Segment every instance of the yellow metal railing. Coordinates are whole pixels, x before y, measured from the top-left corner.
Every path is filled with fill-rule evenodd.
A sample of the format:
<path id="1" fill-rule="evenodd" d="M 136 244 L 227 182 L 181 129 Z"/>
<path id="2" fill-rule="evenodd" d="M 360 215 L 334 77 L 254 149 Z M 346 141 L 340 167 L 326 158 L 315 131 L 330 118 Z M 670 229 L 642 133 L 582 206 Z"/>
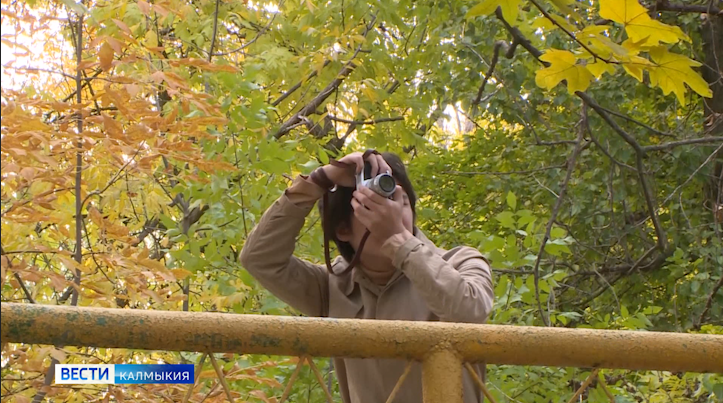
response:
<path id="1" fill-rule="evenodd" d="M 313 368 L 313 362 L 305 357 L 398 358 L 422 362 L 423 393 L 425 402 L 462 402 L 462 368 L 472 363 L 582 367 L 596 369 L 585 382 L 590 383 L 599 369 L 605 368 L 723 373 L 723 335 L 601 330 L 425 322 L 289 317 L 206 313 L 94 308 L 5 303 L 1 307 L 1 342 L 175 351 L 214 352 L 300 356 L 299 368 L 306 360 Z M 492 400 L 482 382 L 476 378 L 477 385 Z"/>

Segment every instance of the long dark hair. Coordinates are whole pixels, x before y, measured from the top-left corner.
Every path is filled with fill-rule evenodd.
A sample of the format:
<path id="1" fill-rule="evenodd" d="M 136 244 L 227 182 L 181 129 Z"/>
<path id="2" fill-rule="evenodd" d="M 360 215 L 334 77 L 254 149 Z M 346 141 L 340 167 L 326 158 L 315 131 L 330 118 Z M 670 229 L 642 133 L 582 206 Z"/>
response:
<path id="1" fill-rule="evenodd" d="M 336 191 L 328 193 L 328 206 L 324 206 L 323 202 L 319 202 L 319 210 L 322 217 L 324 217 L 324 209 L 329 208 L 329 217 L 330 222 L 328 224 L 329 232 L 328 236 L 333 240 L 342 256 L 347 262 L 351 262 L 354 255 L 355 251 L 351 244 L 347 242 L 341 241 L 337 238 L 336 230 L 341 225 L 351 226 L 351 218 L 353 211 L 351 206 L 352 194 L 356 188 L 343 187 L 338 186 Z M 416 212 L 415 207 L 417 198 L 403 162 L 399 156 L 393 153 L 387 152 L 381 153 L 383 158 L 392 170 L 392 174 L 396 181 L 407 193 L 413 214 L 414 219 L 416 220 Z"/>

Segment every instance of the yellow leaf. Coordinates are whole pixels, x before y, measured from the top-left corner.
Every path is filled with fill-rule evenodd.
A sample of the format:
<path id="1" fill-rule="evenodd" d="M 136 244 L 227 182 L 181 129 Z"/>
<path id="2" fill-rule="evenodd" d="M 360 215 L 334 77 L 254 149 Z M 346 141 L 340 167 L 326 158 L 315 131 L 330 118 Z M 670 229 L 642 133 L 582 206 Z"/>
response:
<path id="1" fill-rule="evenodd" d="M 156 47 L 158 44 L 158 38 L 155 31 L 153 30 L 148 30 L 145 35 L 144 40 L 144 45 L 147 47 Z"/>
<path id="2" fill-rule="evenodd" d="M 550 15 L 554 22 L 550 21 L 551 20 L 543 16 L 538 18 L 546 20 L 548 21 L 544 25 L 548 25 L 550 29 L 555 29 L 559 26 L 565 29 L 569 32 L 575 32 L 576 28 L 571 25 L 565 18 L 554 14 Z M 544 24 L 541 22 L 537 24 L 543 25 Z M 532 25 L 534 26 L 537 21 Z"/>
<path id="3" fill-rule="evenodd" d="M 519 11 L 519 6 L 520 0 L 483 0 L 483 1 L 470 9 L 467 14 L 467 18 L 471 18 L 477 16 L 493 14 L 499 5 L 500 6 L 504 18 L 507 22 L 513 25 L 517 18 Z"/>
<path id="4" fill-rule="evenodd" d="M 599 60 L 594 63 L 588 64 L 587 63 L 586 67 L 595 77 L 596 79 L 600 79 L 603 74 L 607 72 L 611 75 L 615 73 L 615 69 L 613 65 Z"/>
<path id="5" fill-rule="evenodd" d="M 187 277 L 192 274 L 190 271 L 183 269 L 178 268 L 180 269 L 175 269 L 169 270 L 172 272 L 176 279 L 181 280 L 185 279 Z"/>
<path id="6" fill-rule="evenodd" d="M 638 54 L 642 51 L 642 49 L 645 44 L 645 39 L 644 39 L 640 41 L 636 42 L 628 38 L 620 45 L 630 53 L 637 55 Z"/>
<path id="7" fill-rule="evenodd" d="M 576 64 L 576 57 L 569 51 L 551 49 L 545 52 L 539 59 L 549 62 L 550 66 L 537 71 L 535 79 L 537 85 L 548 90 L 554 88 L 561 80 L 566 80 L 568 90 L 572 95 L 577 91 L 584 91 L 588 87 L 593 75 L 583 66 Z"/>
<path id="8" fill-rule="evenodd" d="M 674 92 L 681 104 L 685 104 L 684 96 L 686 92 L 685 83 L 698 94 L 705 97 L 712 97 L 712 92 L 705 80 L 696 72 L 691 68 L 700 66 L 700 63 L 679 54 L 671 53 L 663 46 L 660 46 L 650 49 L 649 53 L 654 64 L 648 68 L 651 84 L 660 87 L 663 91 L 664 95 L 668 95 L 671 91 Z"/>
<path id="9" fill-rule="evenodd" d="M 677 43 L 680 39 L 690 41 L 690 38 L 678 27 L 665 24 L 651 18 L 648 14 L 648 10 L 644 7 L 636 0 L 602 0 L 600 8 L 600 16 L 618 23 L 623 24 L 630 39 L 636 42 L 644 40 L 646 44 L 652 46 L 656 45 L 660 42 L 673 43 Z"/>
<path id="10" fill-rule="evenodd" d="M 114 51 L 108 42 L 104 42 L 101 46 L 98 55 L 101 69 L 108 71 L 112 65 L 114 57 Z"/>
<path id="11" fill-rule="evenodd" d="M 583 29 L 577 36 L 578 39 L 584 43 L 594 51 L 596 55 L 608 59 L 617 56 L 617 58 L 628 56 L 629 51 L 628 49 L 610 40 L 608 36 L 605 35 L 605 31 L 611 27 L 605 26 L 598 26 L 592 25 Z"/>
<path id="12" fill-rule="evenodd" d="M 534 28 L 539 28 L 544 30 L 545 31 L 550 31 L 556 28 L 556 26 L 547 18 L 543 16 L 539 16 L 541 17 L 536 18 L 532 24 L 531 26 Z"/>
<path id="13" fill-rule="evenodd" d="M 624 61 L 623 66 L 627 73 L 636 78 L 639 82 L 643 82 L 643 71 L 652 64 L 646 59 L 639 56 L 631 56 Z"/>

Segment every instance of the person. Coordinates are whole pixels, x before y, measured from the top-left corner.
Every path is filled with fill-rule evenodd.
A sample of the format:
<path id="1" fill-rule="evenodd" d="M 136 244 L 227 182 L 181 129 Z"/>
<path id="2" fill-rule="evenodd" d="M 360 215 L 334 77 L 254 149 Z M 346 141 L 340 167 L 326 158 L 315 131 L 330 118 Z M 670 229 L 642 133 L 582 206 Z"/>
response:
<path id="1" fill-rule="evenodd" d="M 415 225 L 416 196 L 402 160 L 393 153 L 374 152 L 348 154 L 337 162 L 318 168 L 309 176 L 299 175 L 280 197 L 266 211 L 248 237 L 240 255 L 242 266 L 274 295 L 307 316 L 343 318 L 484 323 L 492 310 L 494 296 L 490 266 L 486 258 L 474 248 L 461 246 L 448 250 L 437 248 Z M 385 403 L 406 366 L 406 361 L 401 359 L 361 359 L 333 358 L 342 399 L 346 403 Z M 333 260 L 329 268 L 293 256 L 297 237 L 314 205 L 326 192 L 328 205 L 319 204 L 325 226 L 341 255 Z M 380 173 L 390 173 L 398 184 L 392 198 L 386 198 L 363 186 L 356 189 L 356 175 L 363 170 L 366 161 L 373 177 Z M 395 398 L 396 402 L 422 402 L 421 363 L 415 363 Z M 482 402 L 482 394 L 464 369 L 463 392 L 465 403 Z M 369 235 L 353 268 L 348 270 L 368 229 Z M 484 365 L 477 365 L 478 376 L 484 379 Z"/>

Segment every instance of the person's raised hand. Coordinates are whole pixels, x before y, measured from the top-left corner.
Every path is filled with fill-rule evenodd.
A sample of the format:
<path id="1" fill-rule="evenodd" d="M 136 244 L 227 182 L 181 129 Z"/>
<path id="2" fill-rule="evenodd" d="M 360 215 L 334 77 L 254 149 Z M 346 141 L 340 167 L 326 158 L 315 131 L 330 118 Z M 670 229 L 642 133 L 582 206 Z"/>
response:
<path id="1" fill-rule="evenodd" d="M 386 198 L 365 187 L 358 189 L 353 193 L 353 197 L 351 202 L 355 217 L 370 231 L 371 235 L 383 242 L 392 236 L 406 231 L 402 219 L 404 206 L 402 186 L 397 186 L 392 200 Z"/>
<path id="2" fill-rule="evenodd" d="M 350 168 L 345 168 L 329 164 L 322 167 L 327 177 L 336 185 L 353 188 L 356 187 L 356 175 L 362 172 L 364 165 L 363 153 L 359 152 L 355 152 L 345 156 L 338 161 L 342 163 L 347 164 Z M 391 172 L 391 169 L 381 155 L 373 154 L 369 154 L 366 160 L 371 164 L 371 176 L 373 177 L 380 173 Z"/>

